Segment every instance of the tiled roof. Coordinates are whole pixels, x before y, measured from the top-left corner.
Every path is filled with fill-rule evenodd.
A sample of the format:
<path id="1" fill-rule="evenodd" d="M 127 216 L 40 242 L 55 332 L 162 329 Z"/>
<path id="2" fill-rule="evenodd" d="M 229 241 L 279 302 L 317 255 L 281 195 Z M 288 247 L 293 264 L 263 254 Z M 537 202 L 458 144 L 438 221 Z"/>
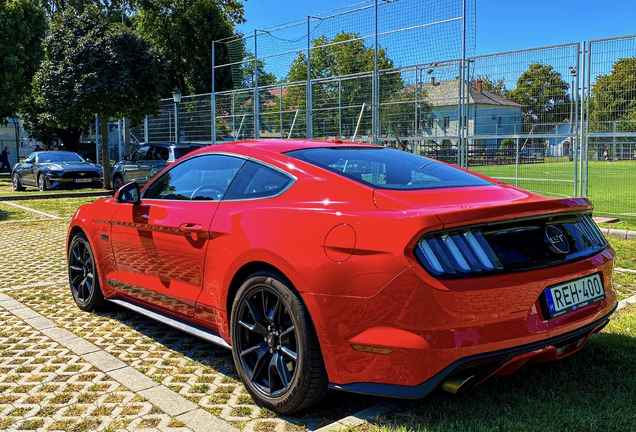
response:
<path id="1" fill-rule="evenodd" d="M 426 91 L 426 96 L 425 100 L 433 107 L 448 106 L 456 106 L 459 94 L 459 80 L 454 80 L 450 81 L 446 81 L 423 84 L 421 88 Z M 521 105 L 490 91 L 486 91 L 478 92 L 476 85 L 470 84 L 469 104 L 503 106 L 520 108 Z M 464 84 L 468 86 L 469 82 Z"/>

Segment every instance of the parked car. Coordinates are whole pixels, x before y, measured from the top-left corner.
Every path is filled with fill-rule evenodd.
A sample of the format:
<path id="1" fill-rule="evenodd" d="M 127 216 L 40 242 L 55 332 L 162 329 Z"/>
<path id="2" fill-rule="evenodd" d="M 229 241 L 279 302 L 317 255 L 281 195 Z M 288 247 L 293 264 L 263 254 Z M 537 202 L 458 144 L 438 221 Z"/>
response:
<path id="1" fill-rule="evenodd" d="M 455 394 L 496 374 L 509 374 L 528 362 L 556 361 L 580 351 L 593 333 L 601 331 L 618 305 L 611 281 L 615 254 L 591 218 L 593 206 L 586 198 L 547 198 L 451 165 L 395 149 L 363 144 L 316 141 L 256 140 L 199 148 L 149 181 L 141 191 L 135 182 L 123 186 L 113 196 L 79 207 L 70 224 L 67 239 L 68 274 L 72 296 L 80 309 L 88 311 L 114 303 L 232 350 L 238 374 L 256 403 L 282 414 L 302 410 L 322 400 L 328 388 L 390 397 L 421 398 L 439 387 Z"/>
<path id="2" fill-rule="evenodd" d="M 38 188 L 41 192 L 50 189 L 93 187 L 100 189 L 103 185 L 103 172 L 102 167 L 93 163 L 74 152 L 66 151 L 37 151 L 28 155 L 23 162 L 16 163 L 12 170 L 12 183 L 14 191 L 23 191 L 27 186 Z"/>
<path id="3" fill-rule="evenodd" d="M 111 169 L 111 176 L 115 191 L 124 184 L 133 181 L 137 182 L 140 186 L 144 186 L 152 176 L 160 171 L 167 165 L 173 163 L 181 157 L 194 150 L 207 145 L 204 143 L 187 143 L 179 144 L 171 142 L 145 144 L 131 154 L 115 164 Z"/>

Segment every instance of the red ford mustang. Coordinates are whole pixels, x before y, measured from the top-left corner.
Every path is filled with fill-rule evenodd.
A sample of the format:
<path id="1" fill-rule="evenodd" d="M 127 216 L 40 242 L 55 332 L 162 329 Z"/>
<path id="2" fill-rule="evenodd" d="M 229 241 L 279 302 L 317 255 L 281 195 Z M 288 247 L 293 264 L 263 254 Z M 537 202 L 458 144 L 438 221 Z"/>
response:
<path id="1" fill-rule="evenodd" d="M 91 310 L 112 302 L 231 349 L 241 379 L 257 403 L 281 413 L 301 410 L 318 402 L 330 388 L 361 393 L 418 399 L 439 388 L 456 393 L 495 374 L 509 374 L 527 362 L 556 361 L 580 350 L 591 335 L 604 327 L 618 304 L 612 286 L 614 253 L 591 219 L 592 204 L 584 198 L 547 198 L 456 167 L 394 149 L 349 143 L 272 140 L 254 140 L 203 148 L 188 155 L 156 176 L 141 192 L 134 182 L 119 188 L 114 197 L 79 207 L 69 227 L 67 243 L 69 280 L 73 297 L 80 309 Z"/>

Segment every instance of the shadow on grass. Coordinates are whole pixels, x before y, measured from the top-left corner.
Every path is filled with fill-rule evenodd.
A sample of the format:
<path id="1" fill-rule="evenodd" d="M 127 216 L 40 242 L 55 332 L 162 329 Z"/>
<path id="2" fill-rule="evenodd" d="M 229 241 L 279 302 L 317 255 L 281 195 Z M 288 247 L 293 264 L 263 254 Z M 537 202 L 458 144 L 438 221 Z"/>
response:
<path id="1" fill-rule="evenodd" d="M 240 381 L 235 368 L 231 351 L 192 336 L 113 304 L 96 314 L 119 322 L 124 325 L 159 343 L 169 349 L 183 355 L 201 365 L 209 367 L 215 371 L 233 380 Z M 293 424 L 305 427 L 310 430 L 314 430 L 329 424 L 386 400 L 382 398 L 335 391 L 331 391 L 319 406 L 294 415 L 279 416 L 269 410 L 260 415 L 272 418 L 279 417 Z M 124 351 L 138 340 L 128 340 L 118 341 L 118 346 Z"/>
<path id="2" fill-rule="evenodd" d="M 454 396 L 444 392 L 437 392 L 422 400 L 409 402 L 386 417 L 372 422 L 370 429 L 409 431 L 606 431 L 636 431 L 636 339 L 625 335 L 601 333 L 594 336 L 582 351 L 558 362 L 526 365 L 514 374 L 507 376 L 497 376 L 459 396 Z"/>

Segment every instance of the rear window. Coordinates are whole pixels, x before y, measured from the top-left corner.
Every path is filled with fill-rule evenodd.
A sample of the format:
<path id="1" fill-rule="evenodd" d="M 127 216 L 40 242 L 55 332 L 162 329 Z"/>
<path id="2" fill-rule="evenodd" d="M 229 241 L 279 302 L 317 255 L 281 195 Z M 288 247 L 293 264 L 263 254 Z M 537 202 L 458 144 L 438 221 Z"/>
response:
<path id="1" fill-rule="evenodd" d="M 203 146 L 190 146 L 188 147 L 176 147 L 174 148 L 175 160 L 189 153 L 202 147 Z"/>
<path id="2" fill-rule="evenodd" d="M 492 185 L 489 182 L 471 174 L 427 158 L 402 151 L 388 148 L 368 147 L 330 147 L 297 150 L 286 153 L 287 155 L 344 176 L 370 186 L 381 189 L 402 190 L 417 190 Z"/>

